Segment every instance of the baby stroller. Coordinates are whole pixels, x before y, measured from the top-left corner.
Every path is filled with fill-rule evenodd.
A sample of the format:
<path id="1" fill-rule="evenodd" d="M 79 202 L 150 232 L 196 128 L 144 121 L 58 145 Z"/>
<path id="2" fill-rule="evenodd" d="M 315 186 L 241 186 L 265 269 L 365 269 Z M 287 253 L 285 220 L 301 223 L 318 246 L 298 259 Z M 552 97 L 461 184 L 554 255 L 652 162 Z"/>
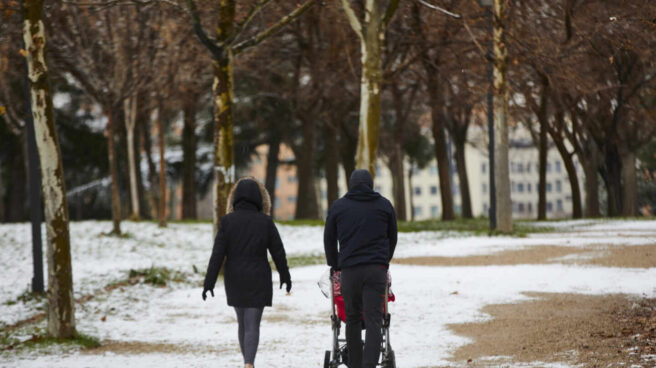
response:
<path id="1" fill-rule="evenodd" d="M 332 350 L 326 350 L 324 358 L 324 368 L 337 368 L 341 365 L 348 365 L 348 352 L 345 338 L 340 338 L 341 323 L 346 321 L 346 317 L 344 301 L 341 291 L 340 271 L 330 271 L 325 274 L 319 282 L 319 285 L 324 295 L 331 300 L 331 318 L 333 337 Z M 382 368 L 396 368 L 395 355 L 391 347 L 389 330 L 391 318 L 388 307 L 388 302 L 395 302 L 395 297 L 390 288 L 391 278 L 388 271 L 388 281 L 385 290 L 382 330 L 381 356 L 381 360 L 377 365 Z"/>

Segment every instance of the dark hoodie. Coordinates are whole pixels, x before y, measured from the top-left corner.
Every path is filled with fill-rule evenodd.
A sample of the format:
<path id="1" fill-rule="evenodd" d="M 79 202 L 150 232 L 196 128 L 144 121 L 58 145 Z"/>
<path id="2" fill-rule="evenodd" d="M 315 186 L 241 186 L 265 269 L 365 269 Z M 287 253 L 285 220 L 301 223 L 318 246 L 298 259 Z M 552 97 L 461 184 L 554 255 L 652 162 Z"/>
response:
<path id="1" fill-rule="evenodd" d="M 208 290 L 214 288 L 221 266 L 225 258 L 225 287 L 228 305 L 238 307 L 258 307 L 271 306 L 272 300 L 272 279 L 271 270 L 267 257 L 267 251 L 270 252 L 282 281 L 291 281 L 284 248 L 277 229 L 270 216 L 262 213 L 263 207 L 262 190 L 257 182 L 249 179 L 242 179 L 236 185 L 232 199 L 234 212 L 225 215 L 222 219 L 217 233 L 204 284 L 204 288 Z"/>
<path id="2" fill-rule="evenodd" d="M 373 190 L 373 180 L 368 170 L 355 170 L 351 175 L 348 194 L 334 202 L 329 210 L 324 231 L 324 245 L 328 265 L 337 268 L 346 268 L 358 265 L 373 264 L 388 265 L 393 256 L 397 240 L 397 226 L 394 208 L 389 201 Z M 339 253 L 337 247 L 339 241 Z"/>

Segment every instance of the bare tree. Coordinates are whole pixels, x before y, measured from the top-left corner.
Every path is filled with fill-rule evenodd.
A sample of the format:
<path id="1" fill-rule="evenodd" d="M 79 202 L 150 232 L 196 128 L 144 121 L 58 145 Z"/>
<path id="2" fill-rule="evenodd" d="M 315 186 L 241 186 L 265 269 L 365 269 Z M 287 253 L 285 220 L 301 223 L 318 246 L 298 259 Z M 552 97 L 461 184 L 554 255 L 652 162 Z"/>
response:
<path id="1" fill-rule="evenodd" d="M 54 118 L 52 99 L 49 83 L 49 74 L 44 52 L 46 44 L 45 27 L 42 18 L 43 0 L 25 0 L 23 4 L 24 23 L 23 36 L 26 48 L 32 115 L 41 167 L 47 239 L 48 281 L 48 335 L 60 338 L 71 338 L 76 335 L 75 324 L 70 242 L 69 221 L 62 160 Z"/>
<path id="2" fill-rule="evenodd" d="M 383 79 L 383 70 L 382 66 L 385 32 L 399 4 L 399 0 L 390 0 L 383 2 L 376 0 L 365 0 L 361 15 L 357 14 L 350 0 L 341 0 L 347 18 L 352 28 L 360 40 L 361 48 L 361 83 L 360 106 L 360 117 L 358 143 L 356 157 L 356 167 L 369 170 L 370 174 L 375 175 L 375 168 L 379 137 L 381 109 L 381 98 Z"/>

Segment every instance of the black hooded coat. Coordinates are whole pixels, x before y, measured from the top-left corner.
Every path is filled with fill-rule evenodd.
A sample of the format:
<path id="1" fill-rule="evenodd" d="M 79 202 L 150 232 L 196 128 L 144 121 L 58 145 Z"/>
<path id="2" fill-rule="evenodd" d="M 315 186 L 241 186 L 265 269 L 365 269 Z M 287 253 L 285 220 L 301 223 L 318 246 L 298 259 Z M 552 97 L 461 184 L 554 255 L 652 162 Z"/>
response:
<path id="1" fill-rule="evenodd" d="M 272 271 L 267 258 L 267 250 L 270 252 L 280 276 L 280 280 L 284 282 L 291 281 L 284 248 L 276 227 L 270 216 L 263 212 L 262 187 L 252 179 L 243 179 L 237 182 L 229 200 L 234 211 L 225 215 L 222 219 L 216 236 L 204 283 L 205 290 L 210 290 L 214 288 L 221 267 L 225 258 L 225 289 L 227 297 L 227 305 L 235 307 L 251 307 L 258 308 L 272 305 Z M 264 189 L 264 194 L 268 196 Z"/>
<path id="2" fill-rule="evenodd" d="M 373 180 L 368 170 L 356 170 L 352 173 L 349 183 L 349 191 L 344 196 L 333 203 L 329 210 L 324 231 L 324 245 L 328 265 L 337 268 L 346 268 L 359 265 L 372 264 L 388 265 L 393 255 L 397 241 L 397 225 L 395 212 L 391 202 L 373 190 Z M 337 247 L 339 241 L 339 252 Z"/>

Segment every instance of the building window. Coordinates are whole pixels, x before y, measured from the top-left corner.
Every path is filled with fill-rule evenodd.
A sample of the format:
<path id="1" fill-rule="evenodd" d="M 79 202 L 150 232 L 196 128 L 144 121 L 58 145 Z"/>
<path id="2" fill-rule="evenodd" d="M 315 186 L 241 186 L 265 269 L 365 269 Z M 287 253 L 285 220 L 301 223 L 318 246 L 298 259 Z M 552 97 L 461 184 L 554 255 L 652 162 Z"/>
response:
<path id="1" fill-rule="evenodd" d="M 561 199 L 558 199 L 556 203 L 557 211 L 559 212 L 563 212 L 563 203 Z"/>
<path id="2" fill-rule="evenodd" d="M 414 186 L 414 194 L 418 196 L 421 195 L 421 187 L 416 186 L 415 188 Z"/>
<path id="3" fill-rule="evenodd" d="M 527 210 L 529 214 L 532 213 L 532 204 L 533 203 L 529 202 L 527 204 Z"/>
<path id="4" fill-rule="evenodd" d="M 431 206 L 431 217 L 434 218 L 438 217 L 438 207 L 436 205 L 432 205 L 434 206 Z"/>
<path id="5" fill-rule="evenodd" d="M 556 192 L 560 193 L 561 191 L 562 193 L 562 184 L 560 180 L 557 180 L 556 183 Z"/>
<path id="6" fill-rule="evenodd" d="M 518 188 L 518 192 L 523 193 L 524 191 L 524 184 L 522 183 L 518 183 L 517 190 Z"/>
<path id="7" fill-rule="evenodd" d="M 519 203 L 518 205 L 518 209 L 520 213 L 524 213 L 524 208 L 525 210 L 524 203 Z"/>
<path id="8" fill-rule="evenodd" d="M 434 164 L 430 166 L 429 171 L 431 175 L 437 175 L 438 171 L 437 169 L 437 165 Z"/>
<path id="9" fill-rule="evenodd" d="M 484 215 L 488 215 L 489 213 L 489 207 L 487 203 L 483 203 L 483 213 Z"/>
<path id="10" fill-rule="evenodd" d="M 295 196 L 290 196 L 287 198 L 288 202 L 293 203 L 295 203 L 297 199 L 297 197 Z"/>
<path id="11" fill-rule="evenodd" d="M 436 195 L 437 193 L 437 186 L 432 186 L 431 185 L 430 190 L 431 195 Z"/>
<path id="12" fill-rule="evenodd" d="M 532 185 L 531 183 L 527 183 L 527 192 L 530 193 L 532 192 Z"/>
<path id="13" fill-rule="evenodd" d="M 413 212 L 415 216 L 422 216 L 422 207 L 420 206 L 416 206 L 413 208 Z"/>
<path id="14" fill-rule="evenodd" d="M 298 178 L 295 176 L 288 176 L 287 180 L 289 184 L 290 183 L 294 183 L 298 181 Z"/>
<path id="15" fill-rule="evenodd" d="M 547 212 L 552 212 L 553 210 L 553 206 L 552 202 L 547 202 L 547 207 L 546 205 Z"/>
<path id="16" fill-rule="evenodd" d="M 486 173 L 487 171 L 487 165 L 486 163 L 482 163 L 481 166 L 481 171 L 482 173 Z"/>
<path id="17" fill-rule="evenodd" d="M 572 196 L 566 196 L 566 201 L 571 202 L 572 200 Z"/>
<path id="18" fill-rule="evenodd" d="M 526 165 L 526 172 L 529 173 L 531 172 L 531 164 L 529 161 Z"/>
<path id="19" fill-rule="evenodd" d="M 279 198 L 275 198 L 274 207 L 274 209 L 279 209 L 281 205 L 281 199 Z"/>
<path id="20" fill-rule="evenodd" d="M 551 164 L 548 162 L 547 161 L 546 167 L 546 171 L 547 173 L 551 172 Z"/>
<path id="21" fill-rule="evenodd" d="M 482 183 L 482 191 L 483 193 L 487 193 L 488 191 L 488 187 L 486 183 Z"/>
<path id="22" fill-rule="evenodd" d="M 552 190 L 552 184 L 549 182 L 547 182 L 546 185 L 546 192 L 551 192 Z"/>
<path id="23" fill-rule="evenodd" d="M 561 171 L 561 163 L 560 161 L 556 161 L 555 164 L 555 171 L 558 173 L 562 172 Z"/>
<path id="24" fill-rule="evenodd" d="M 519 173 L 523 173 L 524 172 L 524 168 L 523 163 L 521 163 L 521 162 L 517 164 L 517 169 Z"/>

